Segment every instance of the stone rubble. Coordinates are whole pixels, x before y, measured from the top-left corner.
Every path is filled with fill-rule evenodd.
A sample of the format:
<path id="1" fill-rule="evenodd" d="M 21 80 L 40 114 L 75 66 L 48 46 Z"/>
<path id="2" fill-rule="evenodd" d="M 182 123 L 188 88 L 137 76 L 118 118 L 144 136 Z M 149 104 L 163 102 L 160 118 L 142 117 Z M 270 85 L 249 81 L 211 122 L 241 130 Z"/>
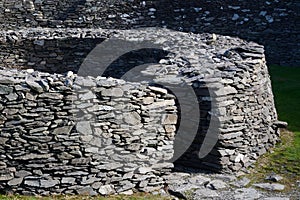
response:
<path id="1" fill-rule="evenodd" d="M 276 193 L 272 193 L 268 192 L 269 188 L 263 190 L 259 190 L 255 188 L 256 183 L 252 185 L 251 183 L 249 187 L 238 187 L 238 182 L 241 180 L 237 180 L 236 176 L 231 176 L 229 180 L 227 175 L 212 174 L 207 172 L 201 173 L 200 176 L 193 173 L 187 173 L 183 176 L 181 172 L 172 172 L 172 179 L 166 178 L 168 185 L 168 190 L 170 194 L 182 199 L 194 199 L 196 200 L 201 199 L 228 200 L 235 200 L 239 199 L 242 200 L 246 199 L 247 200 L 264 199 L 269 200 L 274 199 L 283 200 L 287 200 L 299 197 L 299 192 L 294 194 Z M 211 187 L 211 183 L 218 183 L 223 186 L 226 184 L 222 180 L 227 180 L 226 182 L 229 186 L 218 189 Z M 189 184 L 197 179 L 202 180 L 204 179 L 211 180 L 210 183 L 202 184 L 199 182 L 201 184 Z M 241 179 L 246 179 L 245 177 Z"/>

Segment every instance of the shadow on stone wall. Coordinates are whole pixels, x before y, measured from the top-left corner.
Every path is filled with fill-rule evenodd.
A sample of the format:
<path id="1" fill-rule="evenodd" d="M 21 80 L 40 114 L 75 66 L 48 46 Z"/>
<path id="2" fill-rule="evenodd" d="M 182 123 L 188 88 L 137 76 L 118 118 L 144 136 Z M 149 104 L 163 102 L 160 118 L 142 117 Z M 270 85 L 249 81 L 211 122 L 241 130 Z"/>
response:
<path id="1" fill-rule="evenodd" d="M 26 5 L 18 4 L 11 1 L 0 2 L 0 19 L 2 19 L 0 26 L 4 29 L 17 29 L 24 26 L 28 28 L 39 27 L 55 28 L 62 27 L 85 28 L 128 29 L 143 27 L 164 27 L 178 31 L 198 33 L 215 33 L 223 35 L 235 36 L 240 38 L 259 43 L 265 46 L 267 60 L 268 64 L 275 64 L 285 66 L 300 66 L 300 44 L 299 39 L 300 28 L 298 24 L 300 16 L 299 15 L 300 3 L 294 0 L 284 1 L 258 1 L 254 2 L 244 1 L 236 1 L 234 2 L 226 0 L 215 1 L 197 0 L 182 1 L 178 0 L 163 0 L 145 1 L 145 4 L 138 0 L 132 1 L 94 1 L 78 0 L 74 1 L 66 0 L 44 1 L 26 1 L 33 2 Z"/>
<path id="2" fill-rule="evenodd" d="M 2 63 L 5 67 L 12 68 L 31 68 L 39 71 L 51 73 L 65 73 L 69 71 L 77 72 L 81 64 L 88 54 L 94 49 L 97 44 L 101 43 L 104 39 L 99 38 L 95 39 L 83 38 L 85 39 L 75 38 L 68 38 L 64 39 L 25 40 L 14 43 L 8 42 L 0 45 L 2 50 L 0 54 L 2 54 Z"/>
<path id="3" fill-rule="evenodd" d="M 212 108 L 211 101 L 203 101 L 204 98 L 210 97 L 209 91 L 207 87 L 192 87 L 197 97 L 200 113 L 200 118 L 199 122 L 198 131 L 190 147 L 183 153 L 181 157 L 174 162 L 176 169 L 180 169 L 181 166 L 196 168 L 207 169 L 218 172 L 222 170 L 221 164 L 219 159 L 221 155 L 214 149 L 205 157 L 201 159 L 198 156 L 201 147 L 207 134 L 211 121 L 210 113 Z M 126 76 L 126 72 L 128 72 L 132 69 L 139 65 L 154 64 L 158 64 L 161 59 L 168 59 L 169 52 L 158 49 L 140 49 L 142 50 L 132 51 L 123 55 L 113 62 L 107 68 L 103 75 L 103 76 L 107 77 L 111 77 L 119 79 L 121 78 L 127 81 L 136 81 L 135 78 L 142 74 L 137 71 L 130 72 L 132 73 L 128 76 Z M 177 98 L 176 103 L 178 114 L 178 119 L 176 130 L 178 131 L 180 125 L 180 121 L 182 114 L 187 114 L 187 112 L 183 112 Z M 175 154 L 176 155 L 176 151 L 180 153 L 180 145 L 176 146 L 178 144 L 182 142 L 185 143 L 188 141 L 180 141 L 182 138 L 175 137 Z M 151 83 L 151 80 L 147 80 L 152 85 L 159 87 L 164 87 L 163 85 L 157 84 L 154 82 Z M 166 87 L 165 88 L 172 94 L 178 98 L 174 92 L 170 88 Z M 144 75 L 145 79 L 147 77 Z"/>
<path id="4" fill-rule="evenodd" d="M 146 20 L 140 22 L 144 26 L 155 26 L 166 27 L 178 31 L 198 33 L 213 33 L 238 37 L 250 41 L 256 42 L 265 46 L 267 63 L 285 66 L 300 66 L 300 41 L 300 28 L 297 24 L 299 20 L 299 14 L 300 4 L 295 1 L 258 1 L 254 2 L 240 1 L 233 2 L 227 1 L 187 1 L 162 0 L 156 1 L 147 7 L 148 12 L 144 14 Z M 154 13 L 149 12 L 151 7 L 156 9 Z"/>

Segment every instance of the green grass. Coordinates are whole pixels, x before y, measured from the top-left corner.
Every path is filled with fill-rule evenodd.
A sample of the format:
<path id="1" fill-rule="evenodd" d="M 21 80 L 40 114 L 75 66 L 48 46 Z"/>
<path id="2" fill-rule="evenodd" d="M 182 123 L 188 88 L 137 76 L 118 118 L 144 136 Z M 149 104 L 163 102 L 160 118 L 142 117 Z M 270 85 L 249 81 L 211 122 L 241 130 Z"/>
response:
<path id="1" fill-rule="evenodd" d="M 275 102 L 278 113 L 279 119 L 285 121 L 289 123 L 288 129 L 294 132 L 293 142 L 280 153 L 280 156 L 284 157 L 289 162 L 293 163 L 297 169 L 297 173 L 300 174 L 300 68 L 295 68 L 275 66 L 272 66 L 269 68 L 271 76 L 273 90 L 275 97 Z"/>
<path id="2" fill-rule="evenodd" d="M 288 130 L 283 130 L 281 134 L 281 142 L 275 147 L 271 153 L 268 153 L 259 158 L 252 173 L 247 176 L 251 178 L 252 182 L 259 182 L 264 181 L 266 175 L 270 173 L 274 172 L 284 177 L 284 179 L 280 182 L 287 186 L 287 190 L 297 189 L 296 182 L 300 180 L 300 68 L 294 68 L 278 66 L 270 66 L 269 70 L 271 77 L 274 96 L 279 119 L 283 121 L 287 121 L 289 123 Z"/>
<path id="3" fill-rule="evenodd" d="M 270 66 L 269 69 L 271 77 L 274 96 L 275 96 L 275 102 L 279 117 L 280 120 L 287 121 L 289 124 L 288 129 L 296 132 L 300 132 L 300 68 L 285 67 L 279 66 Z"/>

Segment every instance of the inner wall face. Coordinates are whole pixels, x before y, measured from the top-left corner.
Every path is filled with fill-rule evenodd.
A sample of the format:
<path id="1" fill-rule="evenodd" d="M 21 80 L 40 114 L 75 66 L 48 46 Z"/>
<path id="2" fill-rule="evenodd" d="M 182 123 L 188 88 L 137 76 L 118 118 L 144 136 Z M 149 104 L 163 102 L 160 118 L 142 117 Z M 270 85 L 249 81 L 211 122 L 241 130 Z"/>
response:
<path id="1" fill-rule="evenodd" d="M 277 119 L 270 82 L 262 46 L 235 38 L 209 34 L 193 35 L 161 29 L 132 30 L 128 31 L 80 30 L 80 38 L 76 29 L 65 29 L 57 30 L 45 29 L 41 32 L 25 31 L 2 33 L 1 42 L 4 67 L 13 68 L 32 68 L 46 72 L 64 73 L 70 70 L 80 75 L 85 65 L 90 73 L 105 63 L 108 56 L 121 55 L 106 67 L 105 75 L 127 80 L 74 76 L 71 72 L 64 75 L 54 75 L 38 72 L 2 71 L 0 78 L 1 142 L 0 151 L 11 156 L 1 156 L 1 187 L 12 191 L 32 191 L 39 193 L 49 191 L 71 193 L 101 193 L 101 187 L 110 188 L 111 193 L 117 193 L 134 188 L 145 191 L 150 185 L 152 189 L 163 187 L 164 175 L 168 174 L 173 165 L 168 160 L 180 150 L 176 145 L 186 143 L 184 151 L 175 164 L 224 172 L 232 172 L 240 170 L 248 166 L 275 144 L 278 138 L 277 128 L 274 124 Z M 111 50 L 112 54 L 97 54 L 96 48 L 112 38 L 131 44 Z M 189 121 L 198 124 L 196 132 L 186 131 L 184 137 L 180 137 L 179 129 L 187 124 L 182 120 L 189 117 Z M 153 47 L 164 51 L 138 51 L 146 47 Z M 198 118 L 193 118 L 191 114 L 198 107 Z M 135 67 L 152 62 L 152 64 L 142 69 Z M 196 95 L 196 103 L 190 104 L 186 100 L 192 99 Z M 141 75 L 132 77 L 128 72 Z M 137 77 L 149 78 L 144 82 Z M 132 165 L 133 160 L 140 164 Z M 89 73 L 90 77 L 99 75 Z M 190 88 L 194 93 L 187 93 Z M 76 112 L 75 119 L 70 119 Z M 126 160 L 126 164 L 119 163 Z M 183 90 L 177 88 L 188 88 Z"/>
<path id="2" fill-rule="evenodd" d="M 1 53 L 1 62 L 4 67 L 21 69 L 32 68 L 39 71 L 51 73 L 65 73 L 69 71 L 77 72 L 82 62 L 93 49 L 105 39 L 103 38 L 82 38 L 84 39 L 76 38 L 48 39 L 30 39 L 24 38 L 15 42 L 7 40 L 7 43 L 1 43 L 0 48 L 2 49 Z"/>
<path id="3" fill-rule="evenodd" d="M 0 3 L 0 30 L 14 30 L 22 28 L 35 28 L 39 27 L 50 28 L 93 28 L 116 29 L 135 29 L 143 27 L 165 27 L 176 31 L 198 33 L 213 33 L 238 37 L 250 41 L 254 41 L 265 46 L 266 52 L 265 52 L 268 64 L 299 67 L 300 63 L 299 37 L 298 36 L 300 31 L 298 23 L 299 3 L 296 1 L 273 1 L 269 3 L 262 1 L 253 2 L 245 1 L 239 1 L 232 5 L 232 2 L 224 0 L 214 1 L 199 0 L 195 1 L 167 0 L 139 1 L 105 0 L 100 1 L 92 0 L 62 0 L 42 1 L 28 0 L 24 1 L 2 0 Z"/>

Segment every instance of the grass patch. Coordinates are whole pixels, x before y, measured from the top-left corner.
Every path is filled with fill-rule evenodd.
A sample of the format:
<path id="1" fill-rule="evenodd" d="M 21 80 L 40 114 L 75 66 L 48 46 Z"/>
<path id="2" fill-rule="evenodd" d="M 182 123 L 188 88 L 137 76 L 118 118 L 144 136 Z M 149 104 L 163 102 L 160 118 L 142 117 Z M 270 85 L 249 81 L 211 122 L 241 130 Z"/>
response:
<path id="1" fill-rule="evenodd" d="M 287 191 L 297 189 L 296 182 L 300 180 L 300 68 L 294 68 L 278 66 L 271 66 L 269 69 L 271 77 L 274 96 L 279 119 L 283 121 L 287 121 L 289 123 L 288 130 L 283 130 L 281 134 L 281 142 L 273 149 L 271 153 L 267 153 L 259 158 L 252 172 L 247 176 L 254 182 L 264 182 L 265 176 L 273 172 L 285 178 L 280 182 L 285 185 Z"/>
<path id="2" fill-rule="evenodd" d="M 278 113 L 279 119 L 285 121 L 289 123 L 288 130 L 297 132 L 296 131 L 300 132 L 300 68 L 285 67 L 279 66 L 270 66 L 269 70 L 271 77 L 273 91 L 275 98 L 275 102 Z"/>
<path id="3" fill-rule="evenodd" d="M 282 137 L 283 143 L 287 144 L 287 146 L 285 145 L 284 149 L 274 154 L 274 159 L 278 159 L 282 158 L 281 160 L 287 163 L 288 170 L 300 175 L 300 68 L 296 68 L 275 66 L 271 66 L 269 69 L 270 71 L 276 107 L 278 112 L 279 119 L 285 121 L 289 123 L 288 130 L 295 132 L 289 143 L 284 137 Z"/>
<path id="4" fill-rule="evenodd" d="M 250 178 L 252 183 L 262 182 L 266 182 L 265 177 L 271 173 L 275 173 L 283 177 L 283 180 L 280 181 L 280 183 L 284 184 L 286 187 L 285 191 L 290 191 L 298 188 L 296 182 L 300 180 L 300 158 L 296 157 L 299 152 L 294 153 L 295 148 L 294 144 L 295 142 L 294 133 L 286 130 L 281 132 L 281 141 L 272 151 L 265 154 L 258 159 L 254 167 L 251 171 L 252 172 L 246 176 Z"/>

